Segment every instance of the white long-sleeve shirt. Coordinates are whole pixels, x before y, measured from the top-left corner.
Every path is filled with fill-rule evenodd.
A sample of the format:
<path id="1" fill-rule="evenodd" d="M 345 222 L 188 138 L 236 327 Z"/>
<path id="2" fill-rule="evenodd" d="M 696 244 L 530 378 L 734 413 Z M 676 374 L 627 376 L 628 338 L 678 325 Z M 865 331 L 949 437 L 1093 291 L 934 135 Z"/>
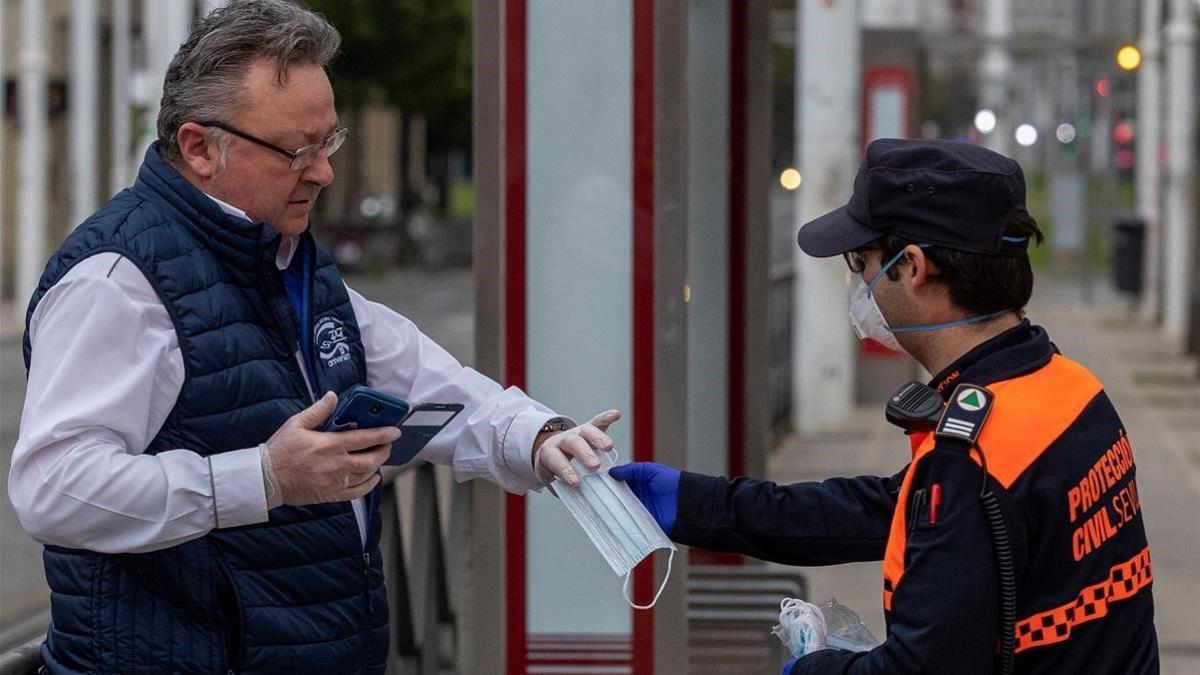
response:
<path id="1" fill-rule="evenodd" d="M 177 336 L 165 307 L 139 268 L 115 252 L 104 252 L 78 263 L 41 298 L 30 320 L 32 351 L 26 397 L 9 477 L 9 495 L 25 531 L 43 543 L 110 553 L 149 551 L 179 544 L 218 529 L 266 521 L 268 508 L 257 446 L 204 457 L 186 448 L 143 454 L 176 402 L 184 380 L 184 366 Z M 365 350 L 368 385 L 413 402 L 455 402 L 467 406 L 417 457 L 452 466 L 456 479 L 485 478 L 513 492 L 540 487 L 529 456 L 538 429 L 555 414 L 514 387 L 506 389 L 474 370 L 465 367 L 401 315 L 347 288 Z M 353 502 L 362 536 L 364 513 L 361 498 Z M 280 267 L 285 267 L 292 247 L 281 245 Z"/>

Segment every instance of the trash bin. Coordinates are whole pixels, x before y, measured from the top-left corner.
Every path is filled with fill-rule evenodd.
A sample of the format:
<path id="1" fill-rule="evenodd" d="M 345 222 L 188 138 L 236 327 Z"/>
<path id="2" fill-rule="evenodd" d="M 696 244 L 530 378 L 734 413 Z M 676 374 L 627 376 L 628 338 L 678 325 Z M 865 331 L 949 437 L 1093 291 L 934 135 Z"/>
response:
<path id="1" fill-rule="evenodd" d="M 1137 295 L 1142 291 L 1144 245 L 1145 237 L 1145 223 L 1141 218 L 1134 216 L 1116 218 L 1113 222 L 1113 267 L 1114 283 L 1118 291 L 1126 292 Z"/>

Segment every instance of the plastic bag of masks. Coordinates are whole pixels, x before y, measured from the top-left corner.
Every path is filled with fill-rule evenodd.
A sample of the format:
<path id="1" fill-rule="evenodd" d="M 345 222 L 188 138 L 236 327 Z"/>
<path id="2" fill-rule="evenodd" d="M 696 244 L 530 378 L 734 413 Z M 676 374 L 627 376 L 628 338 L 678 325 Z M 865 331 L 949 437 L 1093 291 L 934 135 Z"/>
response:
<path id="1" fill-rule="evenodd" d="M 865 651 L 877 646 L 879 642 L 855 612 L 837 602 L 835 598 L 819 606 L 794 598 L 784 598 L 781 602 L 780 623 L 772 628 L 772 633 L 780 639 L 793 657 L 799 657 L 822 649 L 833 648 L 855 651 Z"/>

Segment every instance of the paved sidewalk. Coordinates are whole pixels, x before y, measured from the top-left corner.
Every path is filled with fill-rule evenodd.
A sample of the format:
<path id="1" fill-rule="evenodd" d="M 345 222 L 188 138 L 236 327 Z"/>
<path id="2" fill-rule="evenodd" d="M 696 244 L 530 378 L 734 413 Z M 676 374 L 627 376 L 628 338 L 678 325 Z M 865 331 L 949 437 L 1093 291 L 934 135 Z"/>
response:
<path id="1" fill-rule="evenodd" d="M 1046 327 L 1062 352 L 1089 367 L 1103 381 L 1127 428 L 1137 458 L 1139 488 L 1154 562 L 1156 619 L 1162 657 L 1162 672 L 1167 675 L 1200 673 L 1200 390 L 1195 362 L 1177 356 L 1160 334 L 1131 320 L 1123 299 L 1096 287 L 1092 304 L 1082 304 L 1079 280 L 1040 274 L 1029 314 L 1033 321 Z M 884 420 L 880 405 L 859 408 L 854 432 L 830 437 L 789 439 L 769 460 L 769 477 L 780 482 L 816 480 L 838 475 L 895 473 L 908 460 L 907 445 L 897 430 Z M 860 613 L 879 638 L 883 636 L 879 563 L 807 569 L 812 596 L 821 602 L 831 596 Z"/>

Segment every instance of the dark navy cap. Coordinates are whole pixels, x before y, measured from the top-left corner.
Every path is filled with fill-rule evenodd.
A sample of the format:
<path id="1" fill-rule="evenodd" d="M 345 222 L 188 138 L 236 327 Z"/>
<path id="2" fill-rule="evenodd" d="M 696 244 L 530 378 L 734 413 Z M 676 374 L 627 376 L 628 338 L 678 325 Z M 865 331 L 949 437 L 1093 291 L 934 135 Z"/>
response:
<path id="1" fill-rule="evenodd" d="M 797 238 L 801 250 L 815 257 L 831 257 L 850 251 L 890 234 L 918 243 L 984 254 L 1019 254 L 1025 252 L 1028 241 L 1004 239 L 1005 226 L 1013 215 L 1026 210 L 1026 193 L 1023 173 L 1016 161 L 979 146 L 961 142 L 934 140 L 881 139 L 871 142 L 854 182 L 853 194 L 846 205 L 801 226 Z"/>

